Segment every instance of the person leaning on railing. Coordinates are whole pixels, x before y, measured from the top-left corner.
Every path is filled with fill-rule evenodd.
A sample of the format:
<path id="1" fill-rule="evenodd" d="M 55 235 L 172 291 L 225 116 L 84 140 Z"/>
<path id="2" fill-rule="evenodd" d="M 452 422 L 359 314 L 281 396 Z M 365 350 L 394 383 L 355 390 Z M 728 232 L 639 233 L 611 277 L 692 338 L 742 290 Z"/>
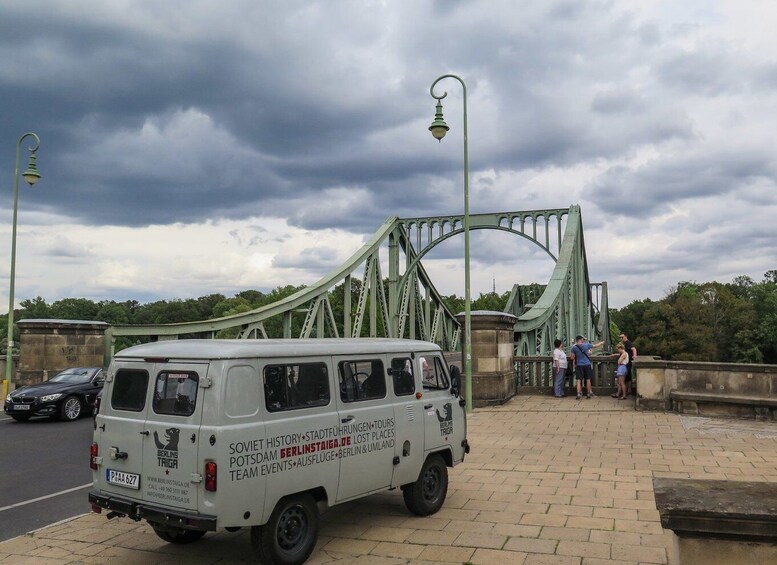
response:
<path id="1" fill-rule="evenodd" d="M 579 335 L 575 337 L 575 343 L 571 351 L 575 366 L 577 394 L 577 400 L 582 399 L 582 389 L 583 381 L 586 381 L 587 398 L 592 398 L 595 396 L 592 390 L 592 386 L 593 372 L 590 358 L 592 350 L 603 345 L 605 341 L 602 341 L 592 344 L 586 341 L 585 336 Z"/>

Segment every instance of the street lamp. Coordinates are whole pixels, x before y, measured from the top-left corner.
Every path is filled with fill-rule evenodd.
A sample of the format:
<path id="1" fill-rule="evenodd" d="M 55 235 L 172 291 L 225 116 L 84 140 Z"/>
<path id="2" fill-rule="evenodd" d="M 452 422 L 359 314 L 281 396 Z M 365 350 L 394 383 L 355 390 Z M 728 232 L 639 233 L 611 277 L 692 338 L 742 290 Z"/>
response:
<path id="1" fill-rule="evenodd" d="M 37 134 L 29 132 L 21 136 L 17 142 L 14 178 L 14 195 L 13 210 L 10 279 L 7 344 L 6 365 L 7 391 L 12 391 L 13 371 L 13 351 L 14 299 L 17 217 L 19 186 L 19 168 L 20 148 L 24 139 L 28 137 L 34 138 L 34 145 L 28 147 L 30 154 L 28 168 L 22 174 L 26 182 L 32 187 L 41 177 L 37 170 L 36 159 L 36 152 L 40 144 L 40 140 Z"/>
<path id="2" fill-rule="evenodd" d="M 435 118 L 429 129 L 434 137 L 440 142 L 449 129 L 443 118 L 442 105 L 441 100 L 447 96 L 447 91 L 438 96 L 434 93 L 434 88 L 438 82 L 446 78 L 452 78 L 458 81 L 463 89 L 463 133 L 464 155 L 464 249 L 465 271 L 465 332 L 464 355 L 465 391 L 466 412 L 472 412 L 472 376 L 471 341 L 471 309 L 470 286 L 470 263 L 469 240 L 470 221 L 469 214 L 469 182 L 468 159 L 467 114 L 467 92 L 465 82 L 459 77 L 452 74 L 447 74 L 441 76 L 434 81 L 430 88 L 430 95 L 437 100 Z"/>

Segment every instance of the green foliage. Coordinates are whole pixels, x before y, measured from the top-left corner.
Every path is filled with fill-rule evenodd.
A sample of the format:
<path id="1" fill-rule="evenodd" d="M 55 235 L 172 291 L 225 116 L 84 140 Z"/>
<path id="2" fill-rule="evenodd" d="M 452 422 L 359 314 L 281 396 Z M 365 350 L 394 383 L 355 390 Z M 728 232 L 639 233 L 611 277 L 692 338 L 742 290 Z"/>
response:
<path id="1" fill-rule="evenodd" d="M 700 283 L 685 281 L 678 283 L 661 301 L 638 300 L 619 310 L 611 310 L 611 320 L 633 340 L 640 354 L 658 356 L 665 359 L 720 362 L 777 363 L 777 269 L 766 273 L 762 282 L 757 283 L 747 276 L 736 277 L 730 284 L 714 282 Z"/>
<path id="2" fill-rule="evenodd" d="M 610 339 L 610 344 L 613 349 L 615 345 L 620 342 L 619 336 L 621 331 L 617 323 L 613 319 L 613 310 L 610 310 L 610 321 L 609 325 Z"/>
<path id="3" fill-rule="evenodd" d="M 665 359 L 757 363 L 777 363 L 777 270 L 769 270 L 759 284 L 746 276 L 735 277 L 731 283 L 681 281 L 661 300 L 636 300 L 623 308 L 610 310 L 610 331 L 615 343 L 620 331 L 625 331 L 632 339 L 641 355 L 656 355 Z M 132 300 L 120 302 L 106 300 L 97 302 L 84 298 L 66 298 L 49 304 L 41 297 L 23 300 L 15 314 L 15 320 L 49 318 L 105 321 L 112 324 L 156 324 L 203 320 L 233 315 L 269 305 L 300 291 L 304 286 L 285 285 L 266 293 L 256 290 L 245 290 L 230 298 L 220 294 L 211 294 L 195 299 L 162 300 L 145 304 Z M 511 294 L 480 293 L 472 303 L 472 310 L 503 311 Z M 344 336 L 344 311 L 343 284 L 330 290 L 329 301 L 340 336 Z M 265 330 L 270 337 L 283 337 L 283 314 L 264 321 Z M 464 311 L 464 299 L 455 295 L 443 297 L 444 303 L 455 315 Z M 300 335 L 306 314 L 302 308 L 293 312 L 291 336 Z M 527 285 L 522 296 L 526 303 L 536 302 L 544 288 L 540 285 Z M 351 280 L 351 320 L 355 316 L 361 285 L 359 280 Z M 0 316 L 0 352 L 5 352 L 7 316 Z M 140 342 L 138 337 L 121 337 L 116 340 L 116 351 Z M 365 316 L 360 335 L 369 336 L 369 317 Z M 234 329 L 221 331 L 218 337 L 234 337 L 238 332 Z M 382 318 L 378 316 L 378 334 L 383 335 Z M 369 312 L 369 298 L 364 308 Z M 14 338 L 18 343 L 18 328 Z"/>
<path id="4" fill-rule="evenodd" d="M 494 292 L 490 292 L 485 294 L 481 293 L 478 298 L 472 302 L 472 310 L 483 310 L 503 312 L 509 298 L 511 292 L 507 292 L 501 295 Z"/>
<path id="5" fill-rule="evenodd" d="M 34 299 L 29 299 L 21 301 L 20 304 L 22 308 L 22 311 L 16 319 L 45 319 L 54 317 L 50 313 L 50 308 L 49 306 L 42 297 L 39 296 Z"/>
<path id="6" fill-rule="evenodd" d="M 66 298 L 55 302 L 50 306 L 49 313 L 52 318 L 59 319 L 68 319 L 95 320 L 99 307 L 94 301 L 84 298 Z"/>
<path id="7" fill-rule="evenodd" d="M 455 315 L 464 312 L 465 308 L 465 302 L 463 297 L 459 297 L 455 295 L 448 296 L 441 296 L 443 302 L 450 311 Z"/>

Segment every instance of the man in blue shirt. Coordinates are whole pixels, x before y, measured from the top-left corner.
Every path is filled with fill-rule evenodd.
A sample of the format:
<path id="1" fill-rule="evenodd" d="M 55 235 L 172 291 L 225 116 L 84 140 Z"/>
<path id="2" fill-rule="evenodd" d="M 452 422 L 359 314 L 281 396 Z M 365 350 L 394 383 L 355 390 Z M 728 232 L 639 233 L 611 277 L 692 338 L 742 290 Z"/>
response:
<path id="1" fill-rule="evenodd" d="M 584 336 L 578 335 L 575 339 L 575 345 L 571 348 L 571 353 L 575 363 L 575 368 L 577 392 L 577 400 L 582 399 L 582 389 L 583 381 L 586 381 L 587 398 L 595 397 L 592 391 L 592 384 L 593 374 L 591 360 L 590 361 L 591 350 L 604 344 L 604 340 L 594 344 L 587 343 Z"/>

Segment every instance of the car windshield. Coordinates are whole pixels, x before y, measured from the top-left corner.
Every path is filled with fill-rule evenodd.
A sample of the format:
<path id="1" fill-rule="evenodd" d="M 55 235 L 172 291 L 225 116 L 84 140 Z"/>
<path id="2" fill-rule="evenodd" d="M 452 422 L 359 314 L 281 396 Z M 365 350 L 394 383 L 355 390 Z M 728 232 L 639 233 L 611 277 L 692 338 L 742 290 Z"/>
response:
<path id="1" fill-rule="evenodd" d="M 83 368 L 77 368 L 75 369 L 66 369 L 50 379 L 49 382 L 67 383 L 71 383 L 75 384 L 80 383 L 86 383 L 91 380 L 93 373 L 93 369 Z"/>

